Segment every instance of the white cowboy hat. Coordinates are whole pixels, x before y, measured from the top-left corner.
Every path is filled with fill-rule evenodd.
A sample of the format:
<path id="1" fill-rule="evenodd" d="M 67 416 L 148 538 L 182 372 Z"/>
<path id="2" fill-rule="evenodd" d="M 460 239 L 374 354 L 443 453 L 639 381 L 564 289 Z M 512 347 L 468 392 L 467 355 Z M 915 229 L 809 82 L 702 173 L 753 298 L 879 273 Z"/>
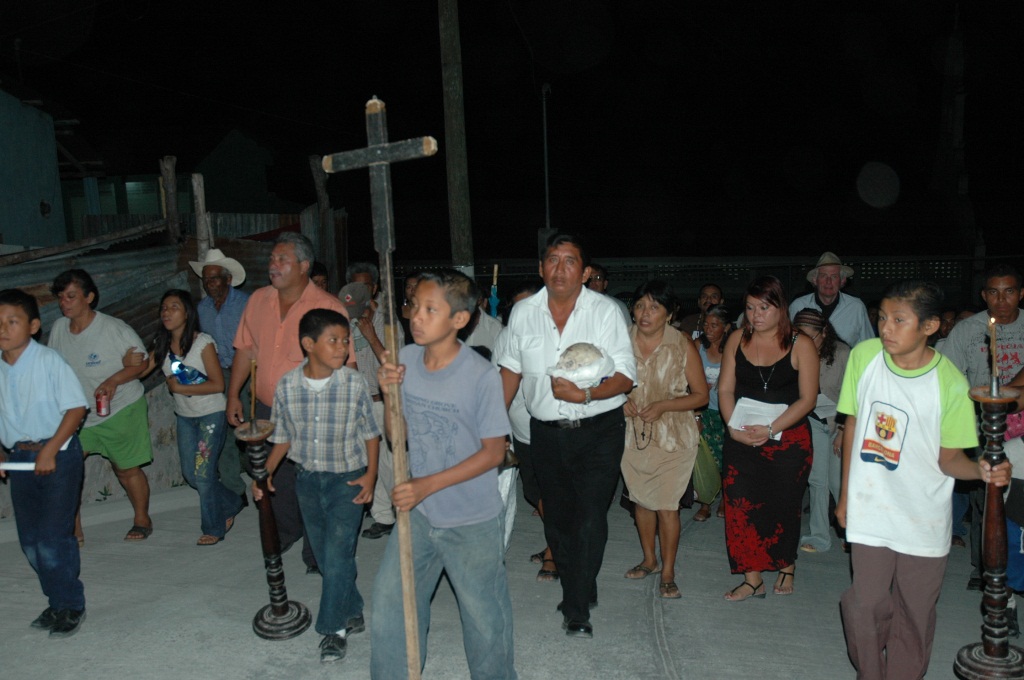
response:
<path id="1" fill-rule="evenodd" d="M 820 267 L 824 266 L 839 265 L 841 276 L 845 280 L 854 276 L 854 270 L 851 266 L 844 265 L 838 256 L 831 252 L 826 251 L 821 256 L 815 266 L 808 273 L 806 278 L 810 283 L 814 284 Z"/>
<path id="2" fill-rule="evenodd" d="M 232 286 L 238 286 L 245 282 L 246 274 L 245 269 L 237 260 L 225 256 L 223 252 L 219 249 L 214 249 L 209 250 L 204 261 L 190 261 L 189 263 L 196 275 L 202 278 L 202 269 L 206 266 L 218 266 L 222 267 L 228 271 L 232 278 Z"/>

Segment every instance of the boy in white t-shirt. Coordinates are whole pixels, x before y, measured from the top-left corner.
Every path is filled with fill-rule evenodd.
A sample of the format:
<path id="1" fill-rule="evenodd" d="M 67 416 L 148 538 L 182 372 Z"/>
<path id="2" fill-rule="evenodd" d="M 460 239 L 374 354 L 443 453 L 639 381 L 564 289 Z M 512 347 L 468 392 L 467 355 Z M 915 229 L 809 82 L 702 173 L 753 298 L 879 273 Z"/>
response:
<path id="1" fill-rule="evenodd" d="M 920 281 L 902 281 L 887 288 L 879 309 L 879 338 L 860 342 L 850 354 L 837 411 L 848 415 L 844 431 L 842 489 L 835 513 L 852 547 L 853 583 L 840 600 L 849 656 L 860 678 L 920 678 L 927 672 L 935 627 L 935 609 L 951 545 L 951 496 L 954 479 L 980 480 L 1002 486 L 1009 484 L 1011 465 L 1007 462 L 993 468 L 985 460 L 971 461 L 962 450 L 977 445 L 974 411 L 964 376 L 948 359 L 927 346 L 928 337 L 939 329 L 943 295 L 936 285 Z"/>

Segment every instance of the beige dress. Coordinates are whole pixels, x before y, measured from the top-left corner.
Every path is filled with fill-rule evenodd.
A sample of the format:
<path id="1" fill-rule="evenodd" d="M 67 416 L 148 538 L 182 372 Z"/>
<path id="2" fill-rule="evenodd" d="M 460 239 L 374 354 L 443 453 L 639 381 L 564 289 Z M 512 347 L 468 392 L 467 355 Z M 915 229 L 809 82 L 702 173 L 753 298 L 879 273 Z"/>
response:
<path id="1" fill-rule="evenodd" d="M 623 476 L 632 501 L 649 510 L 676 510 L 689 482 L 698 450 L 699 431 L 692 411 L 673 411 L 665 413 L 654 423 L 644 423 L 639 417 L 627 418 L 625 450 L 621 465 Z M 629 330 L 637 366 L 637 385 L 628 397 L 640 409 L 653 402 L 688 395 L 688 385 L 685 373 L 687 355 L 685 343 L 691 342 L 682 333 L 667 324 L 661 344 L 646 359 L 642 358 L 636 342 L 636 325 Z"/>

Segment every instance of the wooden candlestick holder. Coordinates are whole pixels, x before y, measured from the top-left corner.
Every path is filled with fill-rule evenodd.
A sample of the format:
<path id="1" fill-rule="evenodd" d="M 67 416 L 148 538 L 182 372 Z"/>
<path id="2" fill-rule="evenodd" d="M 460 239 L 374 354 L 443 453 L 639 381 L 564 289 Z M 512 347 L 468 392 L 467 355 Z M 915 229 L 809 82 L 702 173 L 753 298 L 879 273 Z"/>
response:
<path id="1" fill-rule="evenodd" d="M 259 513 L 261 541 L 271 602 L 260 609 L 253 619 L 253 631 L 261 638 L 272 640 L 286 640 L 302 634 L 311 624 L 312 618 L 308 608 L 301 603 L 288 600 L 278 532 L 267 484 L 268 475 L 266 464 L 269 453 L 265 442 L 273 431 L 274 425 L 266 420 L 251 420 L 246 424 L 241 425 L 235 429 L 235 437 L 245 442 L 250 460 L 253 477 L 263 496 L 256 502 Z"/>
<path id="2" fill-rule="evenodd" d="M 960 649 L 954 663 L 954 671 L 957 677 L 965 680 L 1024 678 L 1024 650 L 1010 645 L 1008 634 L 1007 604 L 1011 594 L 1006 584 L 1007 542 L 1003 490 L 990 482 L 986 488 L 986 498 L 983 525 L 982 552 L 984 574 L 982 642 L 967 645 Z M 993 466 L 1006 460 L 1003 443 L 1007 417 L 1010 407 L 1020 396 L 1020 390 L 1003 387 L 994 395 L 990 385 L 971 388 L 970 397 L 981 405 L 982 417 L 982 430 L 985 440 L 983 456 Z"/>

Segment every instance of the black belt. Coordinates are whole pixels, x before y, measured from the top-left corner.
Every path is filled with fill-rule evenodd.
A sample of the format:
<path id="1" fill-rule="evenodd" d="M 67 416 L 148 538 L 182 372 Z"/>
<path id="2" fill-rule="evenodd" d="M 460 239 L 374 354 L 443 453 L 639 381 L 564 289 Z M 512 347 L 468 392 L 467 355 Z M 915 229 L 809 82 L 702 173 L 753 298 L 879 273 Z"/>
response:
<path id="1" fill-rule="evenodd" d="M 549 421 L 539 420 L 534 418 L 532 421 L 544 426 L 557 429 L 575 429 L 593 427 L 598 425 L 603 421 L 621 414 L 621 407 L 587 418 L 572 420 L 559 420 Z"/>

